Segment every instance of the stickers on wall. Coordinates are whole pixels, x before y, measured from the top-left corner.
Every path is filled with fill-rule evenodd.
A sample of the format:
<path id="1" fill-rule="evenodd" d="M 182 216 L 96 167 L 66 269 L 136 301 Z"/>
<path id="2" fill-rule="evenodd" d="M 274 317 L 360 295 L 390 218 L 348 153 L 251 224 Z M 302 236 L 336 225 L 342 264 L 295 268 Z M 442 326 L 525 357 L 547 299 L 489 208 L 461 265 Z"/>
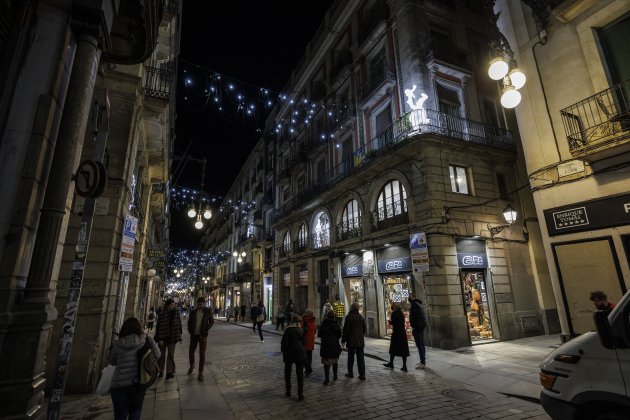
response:
<path id="1" fill-rule="evenodd" d="M 392 296 L 392 302 L 402 302 L 402 298 L 401 294 L 397 293 L 393 293 Z"/>
<path id="2" fill-rule="evenodd" d="M 395 284 L 393 288 L 395 292 L 399 294 L 402 293 L 403 284 Z"/>
<path id="3" fill-rule="evenodd" d="M 407 289 L 403 289 L 401 295 L 401 296 L 403 299 L 407 299 L 409 296 L 409 290 Z"/>

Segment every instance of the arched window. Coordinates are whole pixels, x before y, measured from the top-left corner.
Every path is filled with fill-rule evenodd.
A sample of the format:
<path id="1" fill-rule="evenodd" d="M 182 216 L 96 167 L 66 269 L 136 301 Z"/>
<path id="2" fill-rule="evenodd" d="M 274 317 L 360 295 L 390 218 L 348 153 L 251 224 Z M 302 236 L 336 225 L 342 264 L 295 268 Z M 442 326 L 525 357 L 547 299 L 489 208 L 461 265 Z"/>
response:
<path id="1" fill-rule="evenodd" d="M 283 241 L 282 250 L 283 254 L 287 254 L 290 250 L 291 246 L 291 237 L 290 232 L 287 232 L 284 237 Z"/>
<path id="2" fill-rule="evenodd" d="M 330 245 L 330 223 L 328 215 L 324 212 L 319 212 L 315 219 L 315 224 L 313 228 L 313 248 L 320 248 L 325 247 Z"/>
<path id="3" fill-rule="evenodd" d="M 308 242 L 308 236 L 306 224 L 302 224 L 298 232 L 296 244 L 296 249 L 302 251 L 306 250 Z"/>
<path id="4" fill-rule="evenodd" d="M 407 194 L 403 185 L 397 180 L 392 180 L 383 187 L 378 197 L 377 209 L 379 221 L 391 218 L 407 212 Z"/>
<path id="5" fill-rule="evenodd" d="M 347 239 L 351 237 L 357 237 L 352 234 L 360 234 L 361 210 L 358 203 L 356 199 L 351 199 L 353 200 L 348 201 L 343 211 L 342 216 L 341 234 L 342 239 Z"/>

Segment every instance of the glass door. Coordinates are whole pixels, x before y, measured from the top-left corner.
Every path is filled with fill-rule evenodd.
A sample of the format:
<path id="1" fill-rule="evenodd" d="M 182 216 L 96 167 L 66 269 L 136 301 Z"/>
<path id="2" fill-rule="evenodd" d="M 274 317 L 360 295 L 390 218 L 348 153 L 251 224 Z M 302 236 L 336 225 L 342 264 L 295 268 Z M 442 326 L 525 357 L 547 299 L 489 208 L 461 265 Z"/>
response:
<path id="1" fill-rule="evenodd" d="M 411 277 L 409 274 L 396 274 L 398 275 L 383 276 L 383 286 L 384 300 L 386 319 L 386 334 L 391 337 L 392 333 L 392 328 L 389 322 L 391 315 L 391 303 L 400 303 L 405 319 L 405 326 L 407 333 L 408 340 L 413 339 L 412 330 L 409 321 L 409 308 L 408 297 L 410 292 L 411 282 L 410 283 Z"/>
<path id="2" fill-rule="evenodd" d="M 492 322 L 491 315 L 488 304 L 488 292 L 486 286 L 485 275 L 485 271 L 467 271 L 462 270 L 460 273 L 462 283 L 465 312 L 468 324 L 470 337 L 473 344 L 486 340 L 493 339 Z"/>

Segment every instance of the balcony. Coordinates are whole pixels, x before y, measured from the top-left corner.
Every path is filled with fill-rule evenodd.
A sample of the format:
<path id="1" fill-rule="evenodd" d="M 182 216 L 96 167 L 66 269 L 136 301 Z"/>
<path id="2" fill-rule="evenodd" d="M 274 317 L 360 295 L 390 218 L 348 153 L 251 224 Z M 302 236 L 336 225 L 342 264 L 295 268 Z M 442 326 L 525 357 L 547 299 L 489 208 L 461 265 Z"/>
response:
<path id="1" fill-rule="evenodd" d="M 346 104 L 340 104 L 340 109 L 336 115 L 331 123 L 332 131 L 336 131 L 340 127 L 346 123 L 356 118 L 356 112 L 353 106 L 348 103 Z"/>
<path id="2" fill-rule="evenodd" d="M 468 55 L 466 51 L 455 47 L 452 45 L 434 43 L 428 52 L 426 58 L 427 66 L 441 73 L 446 74 L 461 79 L 471 74 L 471 68 L 468 59 Z"/>
<path id="3" fill-rule="evenodd" d="M 337 241 L 344 241 L 350 239 L 355 239 L 361 237 L 361 228 L 358 219 L 352 219 L 339 224 L 336 226 L 337 234 Z"/>
<path id="4" fill-rule="evenodd" d="M 630 155 L 630 79 L 623 82 L 583 100 L 560 111 L 567 138 L 569 149 L 572 156 L 586 161 L 599 163 L 599 168 L 603 168 L 629 161 Z"/>
<path id="5" fill-rule="evenodd" d="M 352 54 L 350 50 L 343 50 L 339 51 L 335 51 L 333 56 L 333 60 L 332 67 L 330 73 L 331 88 L 334 92 L 338 88 L 341 83 L 349 77 L 352 71 L 352 65 L 353 59 Z"/>
<path id="6" fill-rule="evenodd" d="M 242 263 L 238 265 L 237 277 L 238 276 L 243 276 L 249 274 L 251 275 L 253 271 L 253 267 L 251 263 Z"/>
<path id="7" fill-rule="evenodd" d="M 368 107 L 373 105 L 396 84 L 395 68 L 394 63 L 390 60 L 382 60 L 382 62 L 371 69 L 370 74 L 367 81 L 362 85 L 358 95 L 359 102 L 362 104 L 362 107 Z"/>
<path id="8" fill-rule="evenodd" d="M 293 246 L 294 254 L 302 253 L 307 251 L 308 249 L 308 244 L 306 238 L 302 238 L 295 241 L 294 240 Z"/>
<path id="9" fill-rule="evenodd" d="M 278 258 L 286 258 L 290 253 L 290 245 L 280 245 L 276 247 Z"/>
<path id="10" fill-rule="evenodd" d="M 319 249 L 328 247 L 331 245 L 330 240 L 330 236 L 328 230 L 322 230 L 321 232 L 315 233 L 310 236 L 311 249 Z"/>
<path id="11" fill-rule="evenodd" d="M 385 207 L 372 212 L 372 227 L 373 231 L 377 231 L 404 224 L 408 224 L 409 220 L 407 209 L 406 200 L 392 205 L 388 205 Z"/>
<path id="12" fill-rule="evenodd" d="M 172 63 L 168 63 L 159 67 L 151 67 L 149 66 L 145 67 L 144 95 L 162 100 L 168 103 L 173 85 L 173 76 Z"/>

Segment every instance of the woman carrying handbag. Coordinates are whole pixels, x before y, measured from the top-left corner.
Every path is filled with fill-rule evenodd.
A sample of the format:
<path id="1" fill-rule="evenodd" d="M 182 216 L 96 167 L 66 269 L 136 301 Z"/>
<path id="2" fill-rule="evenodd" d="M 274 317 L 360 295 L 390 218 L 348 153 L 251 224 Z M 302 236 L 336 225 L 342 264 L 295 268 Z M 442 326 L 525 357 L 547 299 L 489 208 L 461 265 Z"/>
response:
<path id="1" fill-rule="evenodd" d="M 325 377 L 324 386 L 329 383 L 330 369 L 332 365 L 333 376 L 333 380 L 337 380 L 338 366 L 338 359 L 341 352 L 341 347 L 339 341 L 342 335 L 340 324 L 336 321 L 334 312 L 331 308 L 327 313 L 319 329 L 318 336 L 321 339 L 320 352 L 321 359 L 324 366 Z"/>

